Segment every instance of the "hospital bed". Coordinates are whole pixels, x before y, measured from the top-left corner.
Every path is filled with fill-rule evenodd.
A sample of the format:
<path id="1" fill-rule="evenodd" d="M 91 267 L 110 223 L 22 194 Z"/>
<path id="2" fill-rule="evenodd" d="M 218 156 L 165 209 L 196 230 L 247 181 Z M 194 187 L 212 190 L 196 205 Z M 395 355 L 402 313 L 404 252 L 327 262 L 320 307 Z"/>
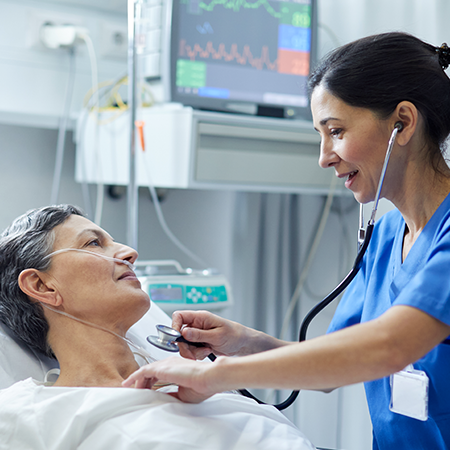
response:
<path id="1" fill-rule="evenodd" d="M 94 448 L 98 450 L 130 450 L 138 448 L 153 450 L 203 449 L 228 450 L 287 450 L 293 448 L 300 450 L 311 450 L 315 448 L 294 425 L 273 407 L 260 405 L 252 400 L 233 393 L 218 394 L 199 404 L 185 404 L 170 396 L 159 391 L 112 388 L 52 388 L 35 384 L 35 380 L 42 382 L 48 371 L 58 367 L 57 362 L 34 352 L 13 336 L 6 326 L 0 324 L 0 449 L 13 448 L 17 450 L 32 448 L 36 450 L 57 450 L 63 448 L 85 450 Z M 155 333 L 155 324 L 171 325 L 171 319 L 154 303 L 150 311 L 130 329 L 127 335 L 134 343 L 144 348 L 157 360 L 173 355 L 153 347 L 146 340 L 147 335 Z M 14 402 L 16 397 L 22 398 L 17 411 L 11 414 L 6 406 Z M 31 446 L 21 443 L 25 435 L 31 436 Z"/>

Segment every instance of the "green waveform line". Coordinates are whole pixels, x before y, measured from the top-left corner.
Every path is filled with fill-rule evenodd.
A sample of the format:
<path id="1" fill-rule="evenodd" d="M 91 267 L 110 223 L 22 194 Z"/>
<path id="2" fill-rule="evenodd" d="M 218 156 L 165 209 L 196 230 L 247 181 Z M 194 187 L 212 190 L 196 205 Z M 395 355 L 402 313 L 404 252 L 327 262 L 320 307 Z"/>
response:
<path id="1" fill-rule="evenodd" d="M 267 12 L 275 18 L 280 19 L 282 16 L 281 12 L 276 11 L 269 3 L 267 0 L 258 0 L 252 4 L 246 0 L 212 0 L 209 4 L 203 3 L 205 2 L 200 2 L 198 6 L 206 11 L 212 11 L 217 5 L 221 5 L 227 9 L 231 9 L 235 12 L 238 12 L 241 8 L 248 9 L 257 9 L 262 6 L 266 9 Z"/>

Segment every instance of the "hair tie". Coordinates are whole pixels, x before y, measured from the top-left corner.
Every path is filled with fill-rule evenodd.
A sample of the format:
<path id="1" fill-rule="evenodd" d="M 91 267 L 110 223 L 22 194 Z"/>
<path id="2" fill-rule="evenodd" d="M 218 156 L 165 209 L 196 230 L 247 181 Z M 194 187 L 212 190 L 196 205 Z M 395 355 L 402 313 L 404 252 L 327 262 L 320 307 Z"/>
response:
<path id="1" fill-rule="evenodd" d="M 441 46 L 436 48 L 436 52 L 438 55 L 439 63 L 443 69 L 444 70 L 445 70 L 449 67 L 450 63 L 450 49 L 446 43 L 443 43 Z"/>

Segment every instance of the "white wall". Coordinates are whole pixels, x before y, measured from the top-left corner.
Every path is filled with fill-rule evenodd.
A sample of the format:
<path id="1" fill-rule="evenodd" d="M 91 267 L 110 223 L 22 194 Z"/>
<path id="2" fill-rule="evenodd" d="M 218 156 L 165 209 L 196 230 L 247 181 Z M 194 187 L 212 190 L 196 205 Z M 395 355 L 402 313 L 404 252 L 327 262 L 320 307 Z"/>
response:
<path id="1" fill-rule="evenodd" d="M 406 31 L 434 45 L 439 46 L 444 42 L 449 42 L 448 16 L 450 18 L 450 2 L 443 0 L 379 0 L 375 1 L 369 0 L 318 0 L 319 23 L 323 25 L 320 31 L 319 54 L 323 55 L 337 45 L 342 45 L 364 36 L 390 31 Z"/>
<path id="2" fill-rule="evenodd" d="M 107 53 L 104 40 L 107 30 L 111 28 L 127 32 L 127 21 L 125 15 L 114 12 L 94 10 L 52 2 L 32 0 L 0 0 L 0 83 L 3 87 L 0 105 L 0 122 L 5 123 L 55 128 L 58 124 L 58 119 L 63 111 L 65 90 L 67 83 L 69 67 L 69 52 L 65 49 L 47 49 L 39 41 L 39 25 L 46 21 L 58 24 L 70 23 L 87 29 L 94 44 L 97 55 L 100 81 L 110 80 L 126 73 L 126 52 Z M 82 42 L 77 47 L 75 69 L 76 73 L 71 111 L 75 118 L 82 106 L 84 98 L 91 86 L 91 67 L 86 46 Z"/>

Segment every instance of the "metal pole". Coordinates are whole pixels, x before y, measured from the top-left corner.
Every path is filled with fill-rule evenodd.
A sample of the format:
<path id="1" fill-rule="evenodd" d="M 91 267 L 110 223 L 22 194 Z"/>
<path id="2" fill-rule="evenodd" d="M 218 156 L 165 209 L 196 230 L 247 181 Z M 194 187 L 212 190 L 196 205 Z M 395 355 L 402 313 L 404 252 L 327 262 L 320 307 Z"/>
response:
<path id="1" fill-rule="evenodd" d="M 127 244 L 133 248 L 137 249 L 138 243 L 138 187 L 136 183 L 135 162 L 136 158 L 135 149 L 135 131 L 136 109 L 136 45 L 135 41 L 136 37 L 136 0 L 128 0 L 128 106 L 130 122 L 130 137 L 129 160 L 129 181 L 127 193 Z"/>

